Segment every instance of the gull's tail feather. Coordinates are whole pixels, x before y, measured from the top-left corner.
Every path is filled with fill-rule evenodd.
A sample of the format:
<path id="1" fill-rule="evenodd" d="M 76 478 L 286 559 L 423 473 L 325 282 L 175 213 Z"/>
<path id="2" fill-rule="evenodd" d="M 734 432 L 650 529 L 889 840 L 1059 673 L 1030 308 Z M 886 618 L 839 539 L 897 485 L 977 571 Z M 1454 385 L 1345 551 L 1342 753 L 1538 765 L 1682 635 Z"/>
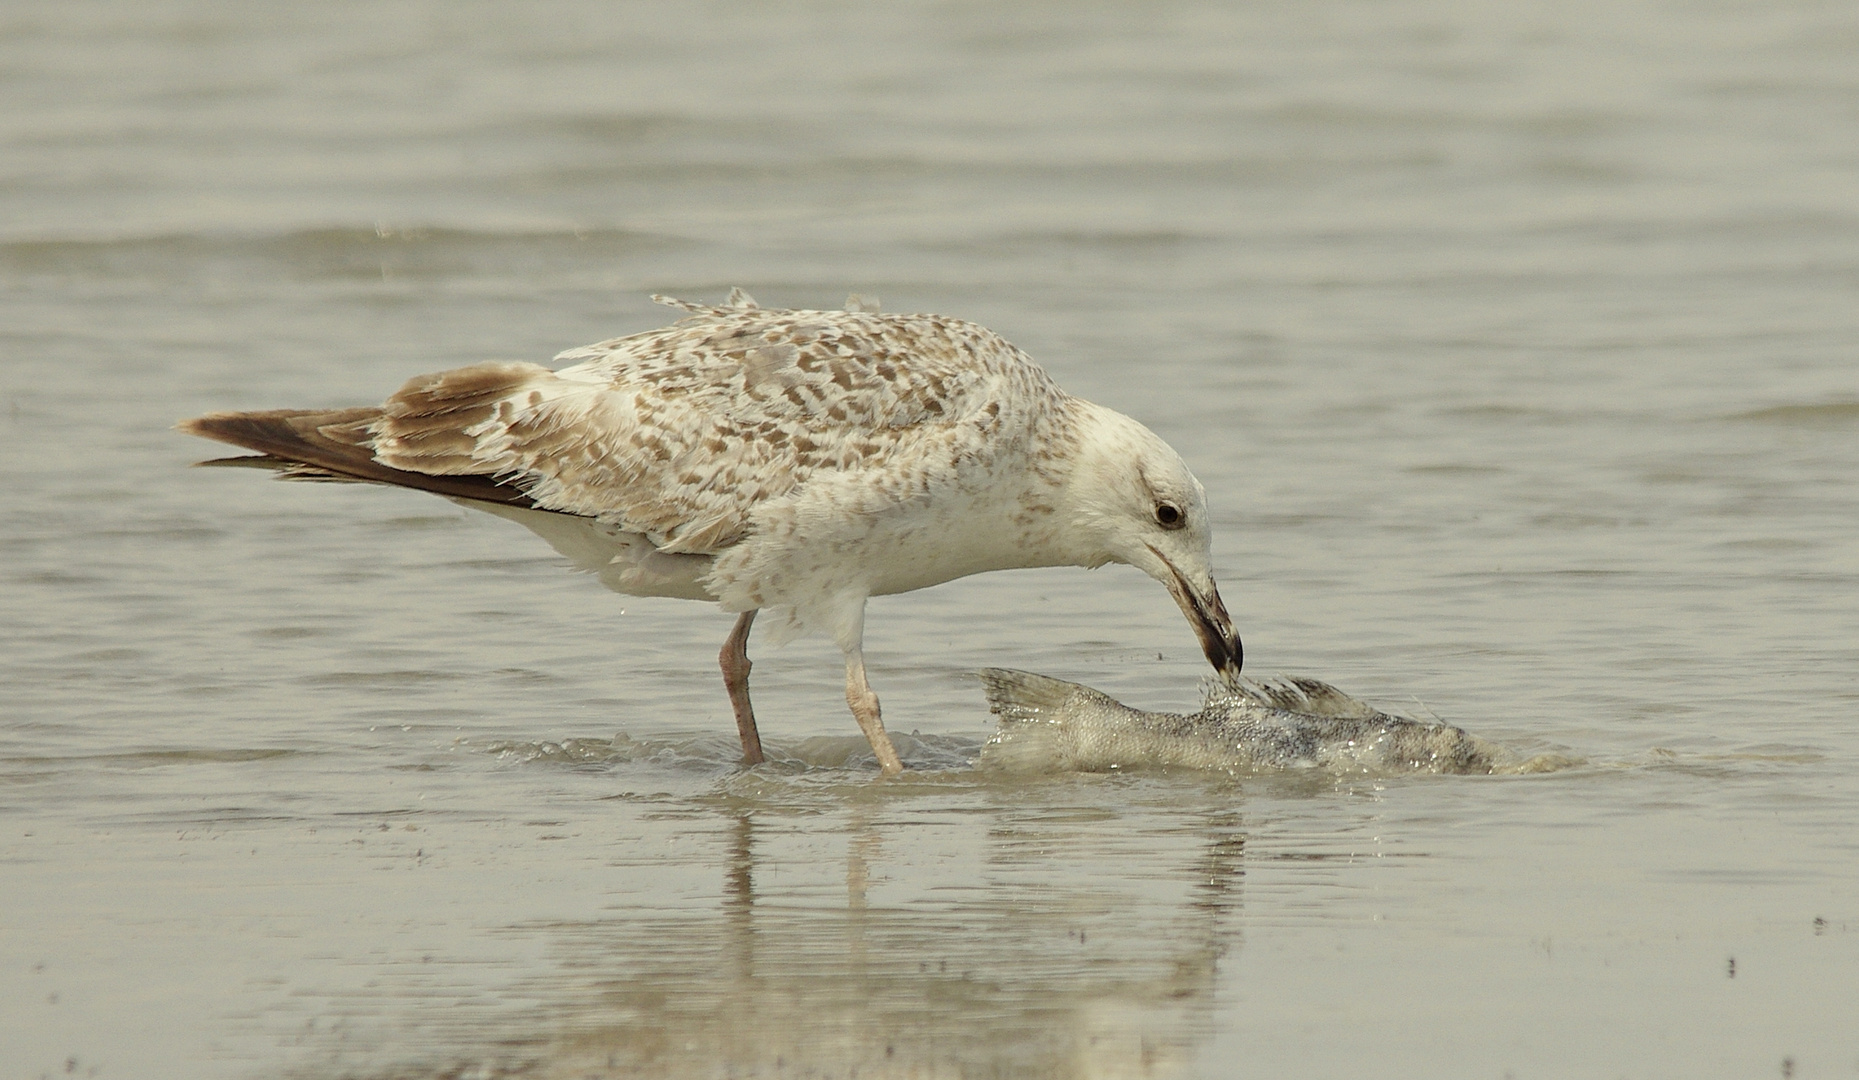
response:
<path id="1" fill-rule="evenodd" d="M 454 497 L 528 507 L 535 505 L 529 495 L 517 487 L 480 475 L 431 475 L 394 468 L 376 461 L 370 439 L 372 426 L 382 415 L 378 406 L 334 410 L 278 410 L 216 413 L 180 422 L 176 430 L 255 451 L 262 457 L 220 459 L 202 464 L 225 465 L 236 464 L 278 469 L 287 479 L 351 479 L 411 488 Z"/>

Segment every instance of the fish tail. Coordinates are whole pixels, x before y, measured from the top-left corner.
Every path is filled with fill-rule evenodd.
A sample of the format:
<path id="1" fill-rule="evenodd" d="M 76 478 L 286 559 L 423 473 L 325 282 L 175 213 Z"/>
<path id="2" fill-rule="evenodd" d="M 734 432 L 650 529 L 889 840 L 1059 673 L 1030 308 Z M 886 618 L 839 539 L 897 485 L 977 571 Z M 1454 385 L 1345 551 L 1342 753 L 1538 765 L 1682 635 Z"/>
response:
<path id="1" fill-rule="evenodd" d="M 991 711 L 1006 721 L 1027 721 L 1050 718 L 1082 687 L 1078 684 L 1017 670 L 988 668 L 977 672 L 983 683 Z"/>

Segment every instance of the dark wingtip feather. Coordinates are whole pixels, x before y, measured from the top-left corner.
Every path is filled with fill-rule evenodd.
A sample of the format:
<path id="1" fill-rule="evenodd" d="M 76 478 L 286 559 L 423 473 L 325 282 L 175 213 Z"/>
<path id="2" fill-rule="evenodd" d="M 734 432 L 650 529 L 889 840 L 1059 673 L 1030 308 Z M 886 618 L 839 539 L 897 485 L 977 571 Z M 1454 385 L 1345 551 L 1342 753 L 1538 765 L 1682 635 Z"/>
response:
<path id="1" fill-rule="evenodd" d="M 373 482 L 427 491 L 441 495 L 529 507 L 535 504 L 523 490 L 486 475 L 433 475 L 392 468 L 376 460 L 365 434 L 373 420 L 380 416 L 379 408 L 363 407 L 337 410 L 279 410 L 213 413 L 179 422 L 174 426 L 178 431 L 258 452 L 256 456 L 217 459 L 199 464 L 272 469 L 291 479 L 341 479 Z"/>
<path id="2" fill-rule="evenodd" d="M 288 469 L 297 464 L 271 455 L 241 455 L 228 457 L 211 459 L 194 462 L 192 467 L 237 467 L 256 468 L 274 471 Z"/>

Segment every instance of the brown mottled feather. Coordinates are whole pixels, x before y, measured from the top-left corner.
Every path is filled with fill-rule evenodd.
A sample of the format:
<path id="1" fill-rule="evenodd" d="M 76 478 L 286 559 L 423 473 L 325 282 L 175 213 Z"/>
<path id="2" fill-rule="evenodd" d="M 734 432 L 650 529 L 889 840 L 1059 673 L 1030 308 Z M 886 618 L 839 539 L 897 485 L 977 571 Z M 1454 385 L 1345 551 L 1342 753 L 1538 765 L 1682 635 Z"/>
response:
<path id="1" fill-rule="evenodd" d="M 485 476 L 435 476 L 392 468 L 375 460 L 366 431 L 381 414 L 378 406 L 333 410 L 280 410 L 211 414 L 181 422 L 176 427 L 183 432 L 245 448 L 281 462 L 308 465 L 344 477 L 424 490 L 444 495 L 528 507 L 536 505 L 523 491 Z"/>
<path id="2" fill-rule="evenodd" d="M 765 309 L 733 299 L 726 308 L 679 304 L 690 316 L 670 326 L 561 353 L 560 371 L 522 362 L 490 362 L 414 377 L 376 409 L 222 414 L 183 424 L 183 430 L 340 475 L 593 519 L 608 534 L 634 534 L 661 555 L 714 558 L 704 585 L 729 610 L 818 606 L 789 619 L 852 628 L 860 598 L 1003 566 L 1103 561 L 1095 552 L 1073 555 L 1052 530 L 1053 493 L 1063 489 L 1080 407 L 1018 349 L 979 325 L 941 316 Z M 958 522 L 970 514 L 996 514 L 1040 549 L 963 531 Z M 1001 496 L 1001 482 L 1036 494 Z"/>
<path id="3" fill-rule="evenodd" d="M 717 554 L 774 524 L 764 513 L 818 476 L 869 477 L 872 498 L 902 506 L 958 470 L 1003 428 L 1002 399 L 1050 407 L 1064 398 L 1040 370 L 1001 338 L 974 324 L 933 316 L 680 305 L 693 314 L 675 325 L 562 353 L 560 372 L 525 363 L 487 363 L 415 378 L 389 399 L 372 428 L 374 454 L 388 467 L 424 474 L 493 476 L 523 488 L 541 507 L 593 518 L 645 536 L 667 553 Z M 1040 417 L 1012 417 L 1023 432 Z"/>

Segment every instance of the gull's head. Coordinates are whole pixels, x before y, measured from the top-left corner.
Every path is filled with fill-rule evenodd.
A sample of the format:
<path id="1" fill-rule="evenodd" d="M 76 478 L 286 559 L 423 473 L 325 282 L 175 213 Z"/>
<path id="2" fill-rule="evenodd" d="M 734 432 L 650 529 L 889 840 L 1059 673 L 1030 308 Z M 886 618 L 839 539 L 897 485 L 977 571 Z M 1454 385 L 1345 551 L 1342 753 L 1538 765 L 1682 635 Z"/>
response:
<path id="1" fill-rule="evenodd" d="M 1210 663 L 1224 676 L 1238 676 L 1243 657 L 1240 639 L 1220 597 L 1211 570 L 1211 531 L 1203 488 L 1176 452 L 1142 424 L 1110 410 L 1079 401 L 1083 407 L 1082 440 L 1066 497 L 1073 543 L 1080 544 L 1078 561 L 1090 567 L 1118 561 L 1141 569 L 1166 587 L 1191 624 Z"/>

